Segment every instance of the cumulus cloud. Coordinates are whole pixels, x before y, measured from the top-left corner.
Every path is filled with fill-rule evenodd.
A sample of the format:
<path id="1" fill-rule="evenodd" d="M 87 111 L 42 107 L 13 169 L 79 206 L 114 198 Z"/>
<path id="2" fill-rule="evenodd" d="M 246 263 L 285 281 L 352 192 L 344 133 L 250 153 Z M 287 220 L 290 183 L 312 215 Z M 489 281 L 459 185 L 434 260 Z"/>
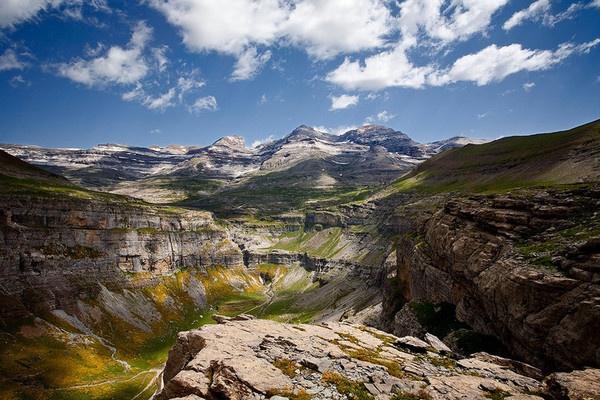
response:
<path id="1" fill-rule="evenodd" d="M 341 65 L 326 75 L 326 80 L 348 90 L 380 90 L 389 87 L 419 88 L 424 86 L 428 75 L 433 72 L 433 67 L 429 66 L 417 67 L 409 60 L 405 50 L 399 47 L 366 58 L 363 63 L 357 60 L 353 60 L 346 58 Z"/>
<path id="2" fill-rule="evenodd" d="M 287 36 L 294 43 L 306 49 L 308 54 L 318 59 L 326 59 L 341 53 L 351 53 L 383 46 L 386 42 L 385 38 L 393 28 L 393 19 L 384 1 L 376 0 L 330 0 L 326 1 L 314 0 L 305 0 L 296 2 L 295 6 L 291 11 L 288 19 L 282 26 L 281 36 Z"/>
<path id="3" fill-rule="evenodd" d="M 0 57 L 0 71 L 16 70 L 20 70 L 24 69 L 28 64 L 21 60 L 13 49 L 7 49 Z"/>
<path id="4" fill-rule="evenodd" d="M 171 88 L 166 92 L 156 97 L 148 96 L 144 99 L 143 104 L 148 108 L 152 110 L 164 110 L 175 105 L 174 100 L 176 96 L 176 92 L 175 88 Z"/>
<path id="5" fill-rule="evenodd" d="M 572 54 L 589 52 L 594 47 L 600 43 L 600 39 L 577 45 L 566 43 L 559 46 L 556 51 L 524 49 L 519 43 L 501 47 L 491 45 L 476 53 L 463 56 L 454 62 L 451 68 L 442 72 L 437 72 L 429 78 L 432 85 L 441 85 L 461 81 L 470 81 L 479 86 L 487 85 L 492 82 L 499 81 L 512 74 L 522 71 L 535 71 L 547 69 L 561 62 Z"/>
<path id="6" fill-rule="evenodd" d="M 390 48 L 368 57 L 363 60 L 345 58 L 341 65 L 326 75 L 326 80 L 348 90 L 379 90 L 389 87 L 420 88 L 426 85 L 428 76 L 436 70 L 432 65 L 415 66 L 408 56 L 409 51 L 419 46 L 428 45 L 435 47 L 446 46 L 453 42 L 467 39 L 476 34 L 484 33 L 490 24 L 492 15 L 506 4 L 508 0 L 456 0 L 449 3 L 443 0 L 406 0 L 400 4 L 400 9 L 397 21 L 401 34 L 400 39 Z"/>
<path id="7" fill-rule="evenodd" d="M 493 14 L 507 4 L 508 0 L 456 0 L 449 2 L 442 0 L 406 0 L 400 4 L 400 14 L 398 21 L 400 25 L 405 46 L 412 46 L 417 44 L 417 37 L 420 32 L 424 32 L 427 37 L 445 44 L 458 40 L 464 40 L 475 34 L 484 32 L 489 25 Z"/>
<path id="8" fill-rule="evenodd" d="M 389 34 L 393 28 L 392 18 L 384 0 L 330 0 L 326 2 L 315 0 L 230 0 L 225 8 L 220 3 L 210 0 L 149 0 L 149 4 L 164 14 L 168 21 L 179 29 L 184 43 L 190 50 L 199 52 L 212 51 L 233 56 L 237 59 L 232 76 L 233 80 L 250 79 L 270 57 L 270 52 L 257 53 L 256 47 L 271 46 L 280 42 L 290 43 L 302 47 L 313 57 L 320 59 L 329 58 L 341 53 L 349 53 L 379 47 L 385 44 L 385 36 Z"/>
<path id="9" fill-rule="evenodd" d="M 554 14 L 550 13 L 551 5 L 550 0 L 536 0 L 528 7 L 522 10 L 515 12 L 503 25 L 503 29 L 507 31 L 529 20 L 534 21 L 540 21 L 547 26 L 553 26 L 560 22 L 573 18 L 577 12 L 587 7 L 581 2 L 577 2 L 570 4 L 568 8 L 560 13 Z"/>
<path id="10" fill-rule="evenodd" d="M 126 47 L 112 46 L 101 56 L 90 59 L 76 59 L 68 63 L 63 63 L 56 66 L 59 75 L 88 86 L 101 86 L 109 84 L 119 84 L 119 85 L 136 83 L 148 74 L 149 66 L 143 54 L 144 50 L 152 35 L 152 29 L 143 22 L 139 22 L 134 29 L 130 41 Z"/>
<path id="11" fill-rule="evenodd" d="M 21 23 L 36 18 L 41 12 L 59 9 L 66 17 L 83 20 L 83 13 L 82 9 L 84 6 L 93 8 L 97 10 L 109 11 L 110 9 L 105 0 L 4 0 L 0 2 L 0 28 L 4 28 L 13 27 Z"/>
<path id="12" fill-rule="evenodd" d="M 376 122 L 386 123 L 395 118 L 397 116 L 385 110 L 380 112 L 373 116 L 370 116 L 365 119 L 365 123 L 369 124 L 378 123 Z"/>
<path id="13" fill-rule="evenodd" d="M 338 136 L 343 134 L 351 130 L 357 129 L 359 127 L 356 125 L 342 125 L 334 127 L 316 126 L 314 128 L 315 130 L 326 133 Z"/>
<path id="14" fill-rule="evenodd" d="M 358 61 L 345 60 L 339 67 L 327 75 L 326 80 L 349 90 L 379 90 L 389 87 L 420 88 L 427 86 L 441 86 L 461 81 L 470 81 L 480 86 L 499 81 L 512 74 L 523 71 L 536 71 L 548 69 L 560 63 L 573 54 L 587 53 L 600 43 L 600 38 L 580 45 L 569 43 L 562 44 L 555 50 L 539 50 L 523 48 L 521 44 L 515 44 L 499 47 L 495 44 L 487 47 L 476 53 L 464 55 L 458 59 L 448 68 L 442 69 L 434 65 L 416 66 L 408 58 L 405 51 L 398 48 L 369 57 L 362 64 Z"/>
<path id="15" fill-rule="evenodd" d="M 530 4 L 530 6 L 525 9 L 515 12 L 503 25 L 503 30 L 509 30 L 521 24 L 527 20 L 535 19 L 540 17 L 549 11 L 550 7 L 550 0 L 537 0 Z"/>
<path id="16" fill-rule="evenodd" d="M 63 3 L 63 0 L 5 0 L 0 3 L 0 27 L 4 28 L 13 26 L 17 24 L 35 17 L 40 11 L 59 6 Z"/>
<path id="17" fill-rule="evenodd" d="M 217 101 L 214 96 L 204 96 L 206 97 L 201 97 L 196 100 L 190 107 L 190 112 L 212 111 L 216 111 L 218 107 Z"/>
<path id="18" fill-rule="evenodd" d="M 344 94 L 339 96 L 330 96 L 331 103 L 330 110 L 332 111 L 344 109 L 357 105 L 359 101 L 359 96 L 355 95 L 348 95 Z"/>
<path id="19" fill-rule="evenodd" d="M 231 76 L 231 81 L 246 80 L 252 78 L 271 57 L 271 52 L 268 50 L 259 54 L 255 47 L 250 47 L 243 52 L 238 58 Z"/>
<path id="20" fill-rule="evenodd" d="M 522 85 L 523 89 L 525 92 L 529 92 L 531 90 L 536 86 L 535 82 L 527 82 Z"/>
<path id="21" fill-rule="evenodd" d="M 268 137 L 259 139 L 253 141 L 251 145 L 251 148 L 256 148 L 260 146 L 274 142 L 274 135 L 269 135 Z"/>

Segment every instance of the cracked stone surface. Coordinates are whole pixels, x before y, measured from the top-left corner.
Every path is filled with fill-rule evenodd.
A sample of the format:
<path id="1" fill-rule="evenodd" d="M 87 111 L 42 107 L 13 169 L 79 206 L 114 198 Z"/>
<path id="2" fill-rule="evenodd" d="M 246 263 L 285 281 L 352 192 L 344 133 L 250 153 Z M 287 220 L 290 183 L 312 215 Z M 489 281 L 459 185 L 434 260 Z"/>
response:
<path id="1" fill-rule="evenodd" d="M 372 328 L 344 323 L 324 323 L 320 325 L 285 324 L 267 320 L 227 320 L 218 325 L 207 325 L 200 329 L 180 333 L 177 342 L 171 350 L 164 372 L 164 388 L 157 396 L 158 400 L 182 398 L 229 399 L 277 399 L 288 398 L 337 399 L 354 399 L 338 381 L 351 383 L 369 399 L 391 399 L 395 393 L 409 394 L 437 400 L 448 399 L 486 399 L 497 393 L 517 399 L 538 399 L 549 392 L 536 368 L 484 353 L 475 354 L 468 358 L 456 359 L 445 350 L 441 351 L 434 349 L 438 344 L 432 334 L 426 350 L 415 347 L 413 339 L 399 338 Z M 337 377 L 338 382 L 333 382 L 331 376 Z"/>

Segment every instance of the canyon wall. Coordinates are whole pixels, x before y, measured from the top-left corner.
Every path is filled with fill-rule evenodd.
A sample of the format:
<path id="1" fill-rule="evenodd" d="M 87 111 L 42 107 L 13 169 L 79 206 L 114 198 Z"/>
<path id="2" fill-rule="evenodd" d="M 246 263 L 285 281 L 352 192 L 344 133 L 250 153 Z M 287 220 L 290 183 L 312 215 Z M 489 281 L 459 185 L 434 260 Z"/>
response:
<path id="1" fill-rule="evenodd" d="M 479 332 L 495 336 L 516 356 L 547 369 L 570 369 L 578 367 L 600 365 L 600 285 L 600 231 L 599 226 L 600 186 L 579 189 L 535 191 L 503 195 L 462 197 L 447 200 L 441 208 L 432 207 L 419 213 L 419 218 L 412 218 L 405 212 L 397 220 L 396 227 L 401 237 L 397 247 L 397 267 L 394 272 L 396 285 L 387 288 L 384 315 L 396 312 L 401 305 L 409 301 L 455 304 L 457 317 Z"/>
<path id="2" fill-rule="evenodd" d="M 2 298 L 0 314 L 20 316 L 30 311 L 41 311 L 67 307 L 78 299 L 95 297 L 103 286 L 117 289 L 151 284 L 153 277 L 169 273 L 178 268 L 214 265 L 241 266 L 243 261 L 241 251 L 230 239 L 227 231 L 215 224 L 209 213 L 168 209 L 142 205 L 101 201 L 20 196 L 3 196 L 0 200 L 0 287 Z"/>

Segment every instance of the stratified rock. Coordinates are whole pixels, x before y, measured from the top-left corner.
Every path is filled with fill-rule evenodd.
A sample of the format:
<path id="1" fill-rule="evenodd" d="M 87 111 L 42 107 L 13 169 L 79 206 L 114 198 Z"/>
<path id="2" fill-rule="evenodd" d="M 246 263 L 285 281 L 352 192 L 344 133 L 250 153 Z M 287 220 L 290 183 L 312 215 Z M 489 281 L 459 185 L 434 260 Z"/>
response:
<path id="1" fill-rule="evenodd" d="M 560 190 L 544 190 L 502 195 L 461 197 L 451 199 L 428 219 L 417 224 L 416 233 L 402 236 L 397 249 L 397 275 L 399 283 L 395 293 L 405 302 L 450 303 L 456 307 L 456 317 L 478 333 L 494 336 L 513 354 L 531 364 L 546 370 L 561 370 L 600 365 L 600 292 L 598 263 L 600 250 L 594 233 L 600 223 L 594 211 L 600 208 L 600 185 L 582 189 Z M 396 324 L 388 328 L 397 333 L 403 330 L 403 321 L 411 330 L 414 325 L 403 308 L 396 317 Z"/>
<path id="2" fill-rule="evenodd" d="M 425 333 L 425 338 L 432 348 L 439 353 L 444 354 L 451 354 L 452 350 L 445 344 L 436 336 L 429 333 Z"/>
<path id="3" fill-rule="evenodd" d="M 549 391 L 556 400 L 579 400 L 600 399 L 600 369 L 586 369 L 567 373 L 554 373 L 547 377 L 545 381 Z"/>
<path id="4" fill-rule="evenodd" d="M 413 351 L 422 352 L 426 352 L 431 346 L 426 342 L 422 340 L 412 336 L 406 336 L 398 339 L 395 343 L 397 346 L 407 348 Z"/>
<path id="5" fill-rule="evenodd" d="M 180 333 L 176 344 L 170 352 L 164 374 L 164 389 L 156 396 L 158 400 L 194 395 L 214 399 L 293 398 L 292 394 L 308 394 L 314 400 L 345 399 L 349 395 L 345 388 L 351 387 L 365 398 L 388 399 L 396 393 L 438 400 L 483 399 L 496 392 L 506 395 L 524 395 L 532 392 L 543 393 L 545 388 L 540 381 L 516 373 L 504 366 L 472 358 L 456 361 L 439 354 L 419 352 L 429 344 L 414 338 L 398 338 L 373 328 L 343 323 L 329 323 L 321 325 L 296 325 L 255 319 L 242 321 L 230 321 L 221 325 L 207 325 L 198 330 Z M 394 346 L 398 343 L 411 343 L 414 350 L 400 350 Z"/>

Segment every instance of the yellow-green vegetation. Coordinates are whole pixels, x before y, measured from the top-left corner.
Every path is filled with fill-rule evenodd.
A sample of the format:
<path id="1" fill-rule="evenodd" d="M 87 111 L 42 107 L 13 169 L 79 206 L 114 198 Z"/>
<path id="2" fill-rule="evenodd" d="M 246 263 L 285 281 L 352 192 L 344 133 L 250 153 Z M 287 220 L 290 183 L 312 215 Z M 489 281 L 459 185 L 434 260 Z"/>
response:
<path id="1" fill-rule="evenodd" d="M 316 313 L 324 308 L 324 304 L 313 307 L 299 306 L 297 303 L 299 299 L 309 296 L 312 291 L 318 288 L 318 283 L 312 281 L 310 272 L 298 266 L 288 267 L 280 266 L 272 264 L 263 264 L 256 267 L 256 271 L 263 277 L 269 277 L 272 291 L 272 297 L 269 301 L 254 309 L 250 310 L 250 313 L 261 318 L 271 319 L 283 322 L 290 322 L 299 323 L 310 322 Z"/>
<path id="2" fill-rule="evenodd" d="M 47 255 L 51 255 L 62 256 L 77 260 L 80 259 L 89 258 L 93 259 L 98 258 L 104 254 L 97 249 L 85 246 L 80 245 L 70 246 L 66 246 L 62 244 L 52 244 L 44 246 L 39 249 L 43 254 Z"/>
<path id="3" fill-rule="evenodd" d="M 541 241 L 538 237 L 534 240 L 524 241 L 517 244 L 517 250 L 533 265 L 545 268 L 553 272 L 559 271 L 552 259 L 555 255 L 564 253 L 577 242 L 582 243 L 592 238 L 600 236 L 600 216 L 595 215 L 571 221 L 572 226 L 557 230 L 552 233 L 545 233 Z"/>
<path id="4" fill-rule="evenodd" d="M 351 380 L 338 373 L 330 371 L 325 371 L 320 379 L 324 382 L 334 385 L 339 393 L 346 395 L 350 400 L 372 400 L 374 398 L 365 387 L 363 383 Z"/>
<path id="5" fill-rule="evenodd" d="M 287 390 L 271 390 L 267 391 L 267 397 L 278 396 L 285 397 L 291 400 L 310 400 L 312 397 L 303 389 L 295 391 Z"/>
<path id="6" fill-rule="evenodd" d="M 291 378 L 293 378 L 296 374 L 297 365 L 294 361 L 284 358 L 279 358 L 281 359 L 276 359 L 273 363 L 274 366 L 280 370 L 286 375 Z"/>
<path id="7" fill-rule="evenodd" d="M 286 232 L 279 237 L 278 242 L 270 249 L 283 250 L 294 253 L 306 253 L 314 257 L 332 258 L 344 248 L 341 244 L 342 228 L 338 227 L 333 227 L 317 231 L 306 231 L 303 229 L 293 232 Z"/>
<path id="8" fill-rule="evenodd" d="M 595 155 L 600 148 L 600 120 L 566 131 L 526 136 L 507 137 L 489 143 L 478 145 L 469 145 L 443 152 L 420 165 L 413 173 L 396 181 L 380 193 L 384 196 L 397 192 L 415 191 L 423 193 L 462 192 L 477 192 L 494 193 L 513 189 L 576 183 L 588 180 L 593 173 Z"/>
<path id="9" fill-rule="evenodd" d="M 428 361 L 433 365 L 437 367 L 442 367 L 448 369 L 452 369 L 456 368 L 456 362 L 452 359 L 445 357 L 438 357 L 430 356 L 429 358 L 428 356 Z"/>
<path id="10" fill-rule="evenodd" d="M 148 272 L 126 275 L 133 285 L 141 287 L 134 292 L 118 290 L 92 300 L 82 301 L 82 320 L 96 335 L 83 332 L 69 320 L 54 314 L 41 315 L 40 318 L 15 321 L 8 327 L 0 326 L 0 398 L 65 399 L 130 399 L 139 394 L 138 399 L 148 399 L 156 389 L 156 378 L 179 331 L 196 328 L 213 322 L 211 316 L 216 313 L 230 315 L 247 312 L 275 319 L 282 313 L 285 319 L 309 320 L 311 311 L 288 309 L 277 302 L 271 303 L 267 295 L 268 287 L 263 284 L 260 277 L 271 276 L 272 297 L 292 303 L 300 293 L 315 287 L 308 272 L 299 267 L 289 268 L 272 264 L 262 264 L 253 269 L 214 267 L 204 270 L 192 268 L 181 270 L 169 276 L 157 277 Z M 292 374 L 292 363 L 281 359 L 276 365 Z M 111 307 L 122 302 L 130 314 L 124 316 Z M 306 399 L 305 394 L 300 393 L 291 398 Z M 197 297 L 199 292 L 204 292 L 205 299 Z"/>
<path id="11" fill-rule="evenodd" d="M 334 340 L 333 343 L 337 345 L 343 351 L 351 357 L 359 360 L 383 366 L 387 369 L 389 374 L 396 377 L 401 378 L 405 375 L 399 363 L 385 358 L 380 355 L 382 347 L 389 344 L 389 338 L 386 337 L 382 345 L 375 349 L 370 349 L 362 347 L 359 340 L 350 334 L 340 333 L 338 335 L 342 337 L 343 339 L 352 343 L 360 348 L 348 346 L 345 345 L 338 340 Z M 370 330 L 369 334 L 373 334 Z"/>

